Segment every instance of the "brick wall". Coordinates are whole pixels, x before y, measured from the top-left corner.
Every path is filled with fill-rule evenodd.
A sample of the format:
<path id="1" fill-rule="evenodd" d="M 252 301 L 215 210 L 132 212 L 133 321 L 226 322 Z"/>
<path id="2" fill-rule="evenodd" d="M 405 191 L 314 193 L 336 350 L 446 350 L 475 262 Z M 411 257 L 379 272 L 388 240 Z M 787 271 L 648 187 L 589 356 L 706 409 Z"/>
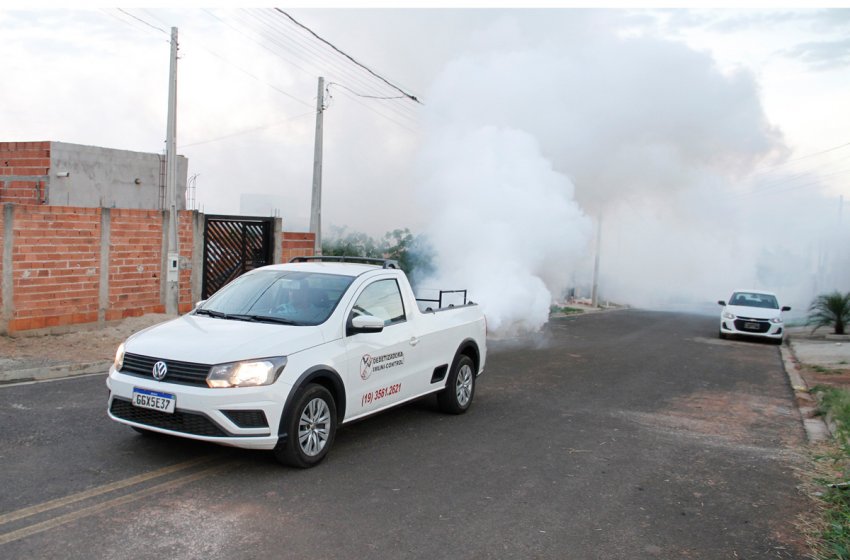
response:
<path id="1" fill-rule="evenodd" d="M 0 142 L 0 203 L 6 202 L 24 204 L 41 204 L 46 200 L 47 194 L 45 190 L 47 183 L 45 179 L 49 171 L 50 163 L 50 141 L 44 142 Z M 11 177 L 26 177 L 34 177 L 33 180 L 11 180 Z"/>
<path id="2" fill-rule="evenodd" d="M 8 328 L 10 332 L 97 321 L 99 304 L 100 236 L 100 209 L 33 206 L 16 206 L 14 217 L 14 244 L 12 254 L 13 266 L 12 277 L 14 314 Z"/>
<path id="3" fill-rule="evenodd" d="M 179 272 L 179 281 L 178 312 L 182 314 L 192 310 L 194 306 L 192 290 L 192 273 L 195 266 L 193 259 L 194 223 L 194 212 L 190 211 L 178 211 L 179 217 L 177 235 L 178 233 L 178 240 L 179 254 L 182 262 L 192 263 L 191 269 L 181 265 Z M 197 263 L 197 267 L 202 267 L 203 263 Z M 200 300 L 200 294 L 198 294 L 196 299 Z"/>
<path id="4" fill-rule="evenodd" d="M 282 262 L 286 263 L 292 258 L 298 256 L 310 256 L 314 254 L 315 234 L 302 232 L 282 232 Z"/>
<path id="5" fill-rule="evenodd" d="M 164 263 L 164 226 L 166 214 L 157 210 L 117 209 L 10 204 L 0 204 L 0 284 L 8 283 L 12 291 L 0 290 L 0 334 L 47 329 L 58 330 L 72 325 L 116 320 L 144 314 L 165 312 Z M 203 252 L 198 244 L 203 234 L 203 214 L 181 210 L 178 228 L 181 261 L 179 275 L 179 313 L 188 312 L 200 297 Z M 314 235 L 309 233 L 280 232 L 281 258 L 286 263 L 293 257 L 313 255 Z M 6 232 L 5 215 L 11 211 L 12 265 L 8 271 L 2 266 Z M 3 301 L 4 291 L 12 294 L 11 305 Z"/>
<path id="6" fill-rule="evenodd" d="M 4 312 L 0 320 L 0 332 L 14 333 L 24 331 L 61 328 L 70 325 L 115 320 L 148 313 L 165 311 L 163 282 L 163 233 L 164 213 L 156 210 L 111 209 L 10 204 L 0 206 L 0 264 L 2 260 L 5 208 L 12 208 L 11 225 L 13 232 L 12 266 L 10 271 L 0 266 L 0 278 L 11 283 L 13 296 L 11 310 L 0 305 Z M 187 257 L 180 271 L 179 310 L 183 312 L 190 310 L 198 294 L 193 295 L 193 271 L 202 267 L 192 262 L 195 212 L 181 212 L 178 233 L 182 256 Z"/>
<path id="7" fill-rule="evenodd" d="M 162 249 L 163 239 L 163 212 L 152 210 L 111 209 L 110 213 L 109 294 L 109 307 L 105 312 L 105 319 L 109 321 L 151 313 L 162 313 L 166 310 L 161 300 Z"/>

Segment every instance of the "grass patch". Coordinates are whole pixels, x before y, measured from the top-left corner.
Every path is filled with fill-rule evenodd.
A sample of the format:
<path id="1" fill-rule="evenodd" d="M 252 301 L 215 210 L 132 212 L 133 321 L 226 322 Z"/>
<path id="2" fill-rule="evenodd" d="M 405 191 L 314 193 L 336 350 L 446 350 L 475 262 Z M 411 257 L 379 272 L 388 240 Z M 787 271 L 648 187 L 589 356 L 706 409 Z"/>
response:
<path id="1" fill-rule="evenodd" d="M 550 305 L 550 314 L 558 313 L 567 315 L 576 314 L 580 314 L 584 312 L 582 309 L 570 307 L 563 307 L 555 305 Z"/>
<path id="2" fill-rule="evenodd" d="M 819 459 L 831 462 L 833 476 L 815 481 L 824 489 L 820 497 L 824 505 L 822 526 L 819 530 L 817 548 L 818 558 L 850 560 L 850 479 L 850 424 L 850 391 L 832 386 L 818 385 L 810 390 L 819 397 L 819 413 L 830 416 L 836 422 L 836 448 L 833 452 Z"/>

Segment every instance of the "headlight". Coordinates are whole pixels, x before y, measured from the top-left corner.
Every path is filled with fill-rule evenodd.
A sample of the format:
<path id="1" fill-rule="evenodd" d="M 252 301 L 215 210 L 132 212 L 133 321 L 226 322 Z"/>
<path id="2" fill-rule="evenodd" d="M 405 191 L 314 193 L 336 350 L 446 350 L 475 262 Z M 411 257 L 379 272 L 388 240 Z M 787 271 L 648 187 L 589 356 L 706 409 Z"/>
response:
<path id="1" fill-rule="evenodd" d="M 780 317 L 775 317 L 775 318 L 770 319 L 771 323 L 778 324 L 783 322 L 782 318 Z"/>
<path id="2" fill-rule="evenodd" d="M 732 320 L 736 318 L 735 315 L 729 312 L 724 312 L 723 314 L 723 318 L 728 319 L 732 319 Z"/>
<path id="3" fill-rule="evenodd" d="M 207 383 L 209 387 L 214 388 L 242 387 L 268 385 L 276 380 L 286 365 L 286 357 L 230 363 L 217 365 L 212 367 L 207 377 Z"/>
<path id="4" fill-rule="evenodd" d="M 122 342 L 117 349 L 114 360 L 114 369 L 119 372 L 123 366 L 123 363 L 125 351 L 125 346 Z"/>

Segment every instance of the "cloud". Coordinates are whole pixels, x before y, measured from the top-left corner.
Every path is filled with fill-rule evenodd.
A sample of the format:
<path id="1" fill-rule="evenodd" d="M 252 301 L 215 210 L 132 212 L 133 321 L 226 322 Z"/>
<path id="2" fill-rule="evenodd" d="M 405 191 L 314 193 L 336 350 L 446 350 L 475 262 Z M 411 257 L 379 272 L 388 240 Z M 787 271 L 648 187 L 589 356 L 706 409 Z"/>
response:
<path id="1" fill-rule="evenodd" d="M 843 39 L 839 40 L 809 42 L 798 44 L 785 51 L 785 55 L 799 60 L 814 70 L 829 70 L 850 65 L 850 39 Z"/>

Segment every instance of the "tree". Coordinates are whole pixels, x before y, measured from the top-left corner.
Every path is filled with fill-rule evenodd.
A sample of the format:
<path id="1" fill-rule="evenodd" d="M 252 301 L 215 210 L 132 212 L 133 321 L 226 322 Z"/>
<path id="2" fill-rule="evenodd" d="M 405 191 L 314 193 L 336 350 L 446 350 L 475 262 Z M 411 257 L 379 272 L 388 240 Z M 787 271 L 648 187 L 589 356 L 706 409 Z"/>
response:
<path id="1" fill-rule="evenodd" d="M 331 256 L 353 256 L 392 259 L 397 261 L 401 269 L 406 272 L 413 283 L 433 272 L 433 252 L 423 235 L 413 235 L 408 228 L 398 229 L 388 232 L 378 241 L 363 232 L 347 232 L 345 227 L 333 227 L 330 236 L 323 240 L 322 249 L 324 255 Z"/>
<path id="2" fill-rule="evenodd" d="M 332 227 L 331 235 L 323 240 L 322 247 L 322 254 L 329 256 L 354 256 L 376 258 L 384 258 L 382 249 L 374 239 L 364 233 L 358 232 L 353 232 L 347 233 L 345 227 Z"/>
<path id="3" fill-rule="evenodd" d="M 850 292 L 843 294 L 837 291 L 832 292 L 833 293 L 818 296 L 812 303 L 809 309 L 809 315 L 807 323 L 811 325 L 815 325 L 815 330 L 820 327 L 825 326 L 833 326 L 835 334 L 845 334 L 845 327 L 850 320 Z"/>

